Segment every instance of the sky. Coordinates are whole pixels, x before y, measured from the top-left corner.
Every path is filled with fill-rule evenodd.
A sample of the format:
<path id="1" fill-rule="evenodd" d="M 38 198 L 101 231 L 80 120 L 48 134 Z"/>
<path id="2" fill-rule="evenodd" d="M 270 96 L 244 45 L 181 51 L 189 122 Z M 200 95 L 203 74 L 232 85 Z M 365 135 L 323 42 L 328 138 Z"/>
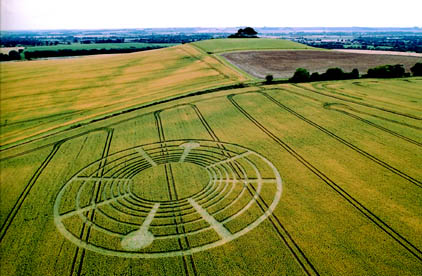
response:
<path id="1" fill-rule="evenodd" d="M 313 1 L 251 0 L 211 0 L 207 1 L 195 0 L 1 0 L 1 30 L 62 29 L 148 28 L 159 27 L 233 27 L 242 26 L 265 27 L 411 27 L 422 27 L 421 13 L 422 9 L 422 0 L 401 1 L 359 0 L 348 1 L 320 0 Z"/>

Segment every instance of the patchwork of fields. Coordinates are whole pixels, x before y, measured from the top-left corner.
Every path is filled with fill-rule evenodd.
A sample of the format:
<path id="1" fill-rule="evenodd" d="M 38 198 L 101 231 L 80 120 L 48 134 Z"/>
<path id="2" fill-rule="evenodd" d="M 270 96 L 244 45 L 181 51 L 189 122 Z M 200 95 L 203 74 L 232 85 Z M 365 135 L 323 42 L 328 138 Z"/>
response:
<path id="1" fill-rule="evenodd" d="M 77 128 L 61 129 L 54 125 L 69 122 L 63 117 L 40 124 L 35 121 L 14 136 L 2 125 L 1 140 L 11 142 L 13 136 L 20 143 L 0 150 L 0 234 L 1 272 L 5 275 L 419 275 L 422 270 L 422 94 L 422 77 L 386 80 L 372 79 L 273 85 L 251 84 L 245 88 L 234 88 L 167 101 L 91 122 Z M 224 84 L 231 84 L 245 77 L 191 46 L 190 51 L 202 56 L 201 61 L 182 62 L 180 72 L 174 68 L 160 77 L 150 73 L 141 81 L 143 66 L 130 67 L 133 75 L 123 69 L 119 78 L 102 81 L 104 88 L 97 87 L 95 96 L 74 84 L 73 88 L 87 99 L 76 103 L 83 115 L 75 115 L 74 120 L 121 109 L 167 96 Z M 31 106 L 30 81 L 19 89 L 9 70 L 9 97 L 18 97 L 24 87 L 29 95 L 22 98 L 25 104 L 9 107 L 7 115 L 29 120 L 32 116 L 19 109 Z M 50 99 L 54 93 L 45 80 L 44 87 L 48 92 L 42 112 L 60 113 L 61 109 L 71 108 L 71 100 L 58 103 Z M 149 59 L 142 54 L 105 57 L 103 67 L 111 60 Z M 56 132 L 37 140 L 24 140 L 50 125 Z M 55 67 L 77 75 L 83 85 L 83 69 Z M 118 83 L 127 77 L 133 79 L 133 87 L 126 89 Z M 162 50 L 182 54 L 185 45 Z M 63 76 L 56 84 L 60 87 L 73 85 Z M 168 63 L 172 64 L 184 59 L 180 57 Z M 41 75 L 43 70 L 35 70 L 32 74 Z M 200 82 L 202 72 L 209 72 Z M 92 59 L 85 58 L 87 68 Z M 32 97 L 41 97 L 39 90 Z"/>

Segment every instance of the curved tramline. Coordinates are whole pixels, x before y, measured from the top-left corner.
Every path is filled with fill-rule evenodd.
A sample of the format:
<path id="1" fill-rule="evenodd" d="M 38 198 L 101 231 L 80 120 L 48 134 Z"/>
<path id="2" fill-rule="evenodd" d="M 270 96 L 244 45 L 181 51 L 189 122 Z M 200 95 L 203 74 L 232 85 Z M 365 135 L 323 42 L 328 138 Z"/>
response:
<path id="1" fill-rule="evenodd" d="M 401 235 L 362 204 L 354 198 L 340 186 L 325 175 L 305 159 L 281 139 L 275 135 L 258 121 L 237 103 L 234 97 L 237 96 L 232 94 L 227 96 L 228 100 L 247 118 L 257 127 L 298 160 L 306 167 L 321 179 L 340 195 L 370 220 L 378 227 L 391 237 L 412 254 L 419 260 L 422 261 L 422 252 L 418 247 Z M 274 98 L 265 93 L 261 93 L 270 99 Z M 281 108 L 283 105 L 274 99 L 274 100 Z"/>
<path id="2" fill-rule="evenodd" d="M 409 119 L 418 120 L 418 121 L 422 120 L 422 117 L 413 115 L 414 114 L 409 114 L 405 113 L 374 105 L 363 102 L 355 101 L 357 100 L 346 99 L 342 97 L 333 95 L 328 93 L 314 90 L 309 88 L 302 85 L 295 84 L 291 84 L 294 86 L 311 92 L 329 97 L 347 102 L 367 107 L 378 110 L 383 111 L 397 115 L 409 118 Z"/>
<path id="3" fill-rule="evenodd" d="M 88 165 L 71 178 L 60 191 L 54 205 L 54 221 L 61 234 L 79 247 L 103 254 L 114 256 L 134 258 L 155 258 L 187 255 L 223 245 L 247 233 L 264 221 L 273 211 L 281 198 L 282 190 L 282 180 L 277 170 L 269 160 L 252 150 L 233 144 L 205 140 L 193 141 L 175 140 L 138 146 L 108 156 Z M 142 193 L 142 175 L 157 167 L 173 164 L 183 166 L 196 165 L 198 170 L 203 170 L 208 177 L 200 189 L 185 197 L 180 193 L 178 199 L 168 200 L 158 200 L 145 196 L 146 192 Z M 187 236 L 191 237 L 205 232 L 213 232 L 217 234 L 218 240 L 209 239 L 199 245 L 184 249 L 169 251 L 159 244 Z M 268 185 L 272 188 L 273 198 L 266 211 L 256 216 L 252 222 L 246 225 L 238 220 L 255 204 L 263 188 Z M 74 223 L 88 225 L 102 238 L 82 240 L 74 230 Z M 109 224 L 94 219 L 86 215 L 93 210 L 97 210 L 97 216 L 102 216 Z M 189 175 L 182 175 L 183 185 L 192 185 Z M 242 225 L 241 229 L 230 230 L 226 225 L 231 223 Z M 272 171 L 272 177 L 262 178 L 261 170 Z M 253 196 L 248 196 L 247 187 L 256 184 Z M 234 163 L 241 172 L 240 178 L 229 165 Z M 175 233 L 169 230 L 183 226 L 184 231 Z M 91 191 L 98 191 L 99 195 L 97 201 Z M 180 215 L 181 221 L 167 220 Z M 167 192 L 164 188 L 156 194 Z M 73 206 L 67 206 L 69 202 L 74 202 Z"/>
<path id="4" fill-rule="evenodd" d="M 346 115 L 379 129 L 383 131 L 399 138 L 403 140 L 416 145 L 420 147 L 422 147 L 422 143 L 419 142 L 384 127 L 380 125 L 374 123 L 359 116 L 353 113 L 361 114 L 370 116 L 373 114 L 364 113 L 366 112 L 359 111 L 345 104 L 331 103 L 333 104 L 326 104 L 325 103 L 324 108 L 328 110 L 332 110 Z M 393 121 L 395 123 L 409 127 L 421 130 L 421 128 L 407 124 L 402 123 Z M 377 117 L 384 120 L 388 120 L 384 118 L 379 116 Z"/>
<path id="5" fill-rule="evenodd" d="M 348 147 L 354 150 L 360 154 L 373 161 L 381 166 L 402 177 L 417 186 L 422 188 L 422 182 L 410 176 L 396 168 L 395 168 L 365 151 L 338 136 L 330 131 L 310 120 L 304 117 L 296 112 L 285 106 L 276 100 L 266 93 L 262 92 L 261 94 L 280 107 L 286 110 L 290 113 L 296 116 L 302 120 L 323 132 L 329 136 L 332 137 Z"/>

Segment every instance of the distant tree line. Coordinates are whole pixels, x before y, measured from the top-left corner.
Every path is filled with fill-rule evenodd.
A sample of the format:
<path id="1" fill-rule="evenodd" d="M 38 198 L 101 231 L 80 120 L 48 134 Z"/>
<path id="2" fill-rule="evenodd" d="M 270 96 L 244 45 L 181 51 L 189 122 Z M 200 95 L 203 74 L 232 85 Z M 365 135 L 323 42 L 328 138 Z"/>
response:
<path id="1" fill-rule="evenodd" d="M 102 44 L 107 43 L 124 43 L 125 41 L 125 39 L 123 38 L 117 38 L 115 39 L 99 39 L 95 40 L 95 43 L 104 43 Z"/>
<path id="2" fill-rule="evenodd" d="M 399 38 L 393 39 L 387 36 L 385 37 L 376 37 L 378 36 L 370 37 L 360 37 L 352 40 L 352 44 L 356 44 L 361 45 L 361 49 L 369 49 L 373 48 L 381 50 L 386 46 L 386 50 L 395 51 L 408 51 L 413 52 L 422 53 L 422 36 L 409 36 L 404 36 Z"/>
<path id="3" fill-rule="evenodd" d="M 123 38 L 116 38 L 114 39 L 110 38 L 108 39 L 83 39 L 78 42 L 81 44 L 97 44 L 114 43 L 125 43 L 125 39 Z"/>
<path id="4" fill-rule="evenodd" d="M 87 55 L 109 54 L 122 53 L 129 53 L 148 50 L 162 48 L 158 46 L 149 46 L 151 47 L 139 48 L 131 47 L 133 48 L 110 49 L 104 49 L 106 48 L 100 49 L 70 49 L 52 50 L 30 51 L 24 52 L 25 59 L 43 58 L 52 57 L 80 56 Z"/>
<path id="5" fill-rule="evenodd" d="M 374 50 L 380 50 L 393 51 L 422 53 L 422 37 L 419 35 L 407 35 L 392 33 L 391 35 L 381 36 L 374 35 L 354 38 L 355 39 L 339 39 L 336 41 L 325 41 L 320 38 L 308 37 L 310 34 L 304 34 L 304 36 L 293 38 L 294 41 L 315 47 L 327 49 L 351 49 Z M 391 36 L 396 36 L 398 39 L 391 39 Z M 335 33 L 331 33 L 330 35 L 335 35 Z M 318 35 L 325 36 L 324 34 L 320 34 Z"/>
<path id="6" fill-rule="evenodd" d="M 143 36 L 135 39 L 131 39 L 131 42 L 150 43 L 188 43 L 203 40 L 211 39 L 220 37 L 224 37 L 224 34 L 216 35 L 218 36 L 208 33 L 199 34 L 201 33 L 197 34 L 175 34 L 161 35 L 155 34 Z"/>
<path id="7" fill-rule="evenodd" d="M 310 74 L 308 70 L 304 68 L 298 68 L 295 72 L 293 76 L 289 80 L 289 82 L 299 83 L 300 82 L 307 82 L 320 81 L 335 80 L 356 79 L 360 78 L 358 69 L 354 69 L 350 72 L 345 72 L 340 68 L 328 68 L 325 73 L 320 74 L 317 72 Z M 417 63 L 412 67 L 410 69 L 412 74 L 405 72 L 404 66 L 400 64 L 392 65 L 383 65 L 368 69 L 367 74 L 360 76 L 363 78 L 397 78 L 415 76 L 422 76 L 422 63 Z M 268 79 L 265 80 L 268 82 Z"/>
<path id="8" fill-rule="evenodd" d="M 23 50 L 17 51 L 13 50 L 8 53 L 10 54 L 0 54 L 0 61 L 8 61 L 25 59 L 29 60 L 39 58 L 59 57 L 91 55 L 106 54 L 125 53 L 129 53 L 149 50 L 163 48 L 159 46 L 149 46 L 144 48 L 137 48 L 133 47 L 129 48 L 101 49 L 68 49 L 50 50 L 28 51 L 24 51 L 22 55 L 21 54 Z"/>
<path id="9" fill-rule="evenodd" d="M 151 34 L 143 34 L 127 37 L 119 36 L 107 37 L 101 36 L 95 37 L 89 36 L 74 36 L 70 35 L 56 36 L 52 37 L 47 35 L 46 36 L 28 37 L 23 37 L 19 35 L 5 35 L 0 37 L 0 43 L 1 47 L 33 46 L 64 45 L 74 43 L 86 44 L 103 43 L 124 43 L 128 42 L 157 43 L 187 43 L 202 40 L 225 37 L 226 33 L 212 34 L 214 33 L 178 34 L 157 34 L 153 33 Z"/>
<path id="10" fill-rule="evenodd" d="M 0 43 L 2 47 L 15 47 L 21 45 L 34 46 L 38 46 L 45 45 L 45 42 L 35 38 L 25 38 L 9 36 L 2 36 L 0 40 Z"/>
<path id="11" fill-rule="evenodd" d="M 327 69 L 325 73 L 320 74 L 317 72 L 310 74 L 306 69 L 302 68 L 298 68 L 294 74 L 292 78 L 289 79 L 289 81 L 294 82 L 301 82 L 318 81 L 337 80 L 354 79 L 359 78 L 359 73 L 358 69 L 354 69 L 350 72 L 344 72 L 341 68 L 335 67 L 337 68 L 331 68 Z"/>

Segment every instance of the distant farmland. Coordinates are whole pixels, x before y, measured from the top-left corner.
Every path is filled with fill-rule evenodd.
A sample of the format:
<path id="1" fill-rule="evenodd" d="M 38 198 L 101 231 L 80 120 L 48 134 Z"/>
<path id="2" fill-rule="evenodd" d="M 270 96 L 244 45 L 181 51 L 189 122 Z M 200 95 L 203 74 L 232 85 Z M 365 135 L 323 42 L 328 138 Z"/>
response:
<path id="1" fill-rule="evenodd" d="M 183 46 L 135 54 L 61 61 L 23 62 L 2 67 L 2 88 L 7 84 L 6 113 L 2 113 L 0 161 L 1 178 L 0 203 L 0 268 L 3 275 L 419 275 L 422 270 L 422 94 L 422 78 L 382 79 L 366 79 L 295 84 L 264 85 L 250 79 L 194 46 Z M 60 111 L 66 112 L 79 111 L 60 117 Z M 247 87 L 239 88 L 240 82 L 247 83 Z"/>
<path id="2" fill-rule="evenodd" d="M 306 68 L 309 72 L 315 72 L 324 73 L 328 68 L 339 67 L 349 72 L 356 68 L 362 73 L 366 73 L 368 69 L 377 66 L 388 64 L 404 64 L 408 72 L 416 62 L 422 62 L 422 58 L 420 57 L 393 55 L 348 53 L 344 52 L 331 51 L 297 51 L 285 50 L 283 51 L 256 51 L 238 52 L 222 53 L 221 55 L 227 59 L 233 64 L 257 78 L 265 78 L 266 75 L 271 74 L 278 78 L 287 78 L 291 77 L 297 68 Z"/>

